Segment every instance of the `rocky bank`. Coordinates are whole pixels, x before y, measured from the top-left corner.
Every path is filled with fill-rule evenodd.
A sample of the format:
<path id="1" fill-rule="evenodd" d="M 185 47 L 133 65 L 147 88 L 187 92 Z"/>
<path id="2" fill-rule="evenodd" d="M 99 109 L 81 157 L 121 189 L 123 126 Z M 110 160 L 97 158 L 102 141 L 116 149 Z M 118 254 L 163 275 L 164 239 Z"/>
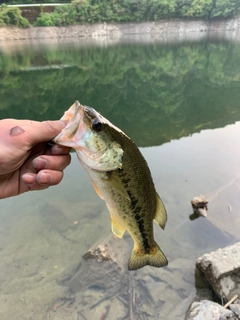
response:
<path id="1" fill-rule="evenodd" d="M 121 24 L 113 23 L 109 24 L 105 23 L 90 25 L 78 25 L 63 27 L 32 27 L 24 29 L 20 29 L 15 27 L 4 27 L 0 28 L 0 40 L 42 39 L 76 37 L 91 37 L 93 38 L 103 36 L 117 37 L 121 38 L 122 35 L 131 34 L 155 34 L 163 36 L 173 33 L 177 33 L 181 34 L 195 32 L 220 31 L 240 30 L 240 17 L 236 17 L 231 19 L 209 21 L 199 20 L 182 20 L 178 19 L 174 20 L 166 20 L 153 22 L 135 23 L 125 23 Z"/>
<path id="2" fill-rule="evenodd" d="M 207 290 L 212 289 L 218 301 L 225 305 L 224 307 L 219 304 L 200 296 L 196 297 L 192 303 L 187 313 L 185 320 L 215 320 L 240 319 L 240 242 L 235 244 L 204 255 L 197 260 L 196 265 L 199 270 L 203 273 L 210 285 Z M 228 306 L 230 310 L 227 309 Z"/>

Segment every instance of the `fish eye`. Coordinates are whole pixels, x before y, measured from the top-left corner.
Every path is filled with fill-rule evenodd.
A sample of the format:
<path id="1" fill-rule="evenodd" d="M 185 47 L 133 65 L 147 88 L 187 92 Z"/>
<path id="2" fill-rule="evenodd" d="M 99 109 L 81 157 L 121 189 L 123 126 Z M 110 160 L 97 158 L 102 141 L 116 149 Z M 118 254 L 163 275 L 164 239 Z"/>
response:
<path id="1" fill-rule="evenodd" d="M 102 123 L 101 122 L 97 120 L 93 120 L 92 124 L 92 128 L 93 130 L 98 132 L 101 131 L 102 127 Z"/>

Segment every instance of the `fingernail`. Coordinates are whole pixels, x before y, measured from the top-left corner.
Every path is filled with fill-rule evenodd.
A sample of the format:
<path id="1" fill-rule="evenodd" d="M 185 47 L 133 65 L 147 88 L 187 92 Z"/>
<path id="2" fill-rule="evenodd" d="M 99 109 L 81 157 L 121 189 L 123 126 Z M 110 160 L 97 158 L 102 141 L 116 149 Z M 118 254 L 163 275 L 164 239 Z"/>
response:
<path id="1" fill-rule="evenodd" d="M 49 184 L 51 181 L 51 175 L 49 173 L 41 172 L 43 173 L 39 173 L 37 177 L 37 180 L 39 184 Z"/>
<path id="2" fill-rule="evenodd" d="M 37 157 L 39 158 L 35 158 L 32 163 L 33 167 L 33 168 L 37 169 L 41 169 L 39 170 L 47 168 L 48 162 L 45 158 L 41 157 Z"/>
<path id="3" fill-rule="evenodd" d="M 31 185 L 32 184 L 35 182 L 36 176 L 35 174 L 27 173 L 23 175 L 22 178 L 25 184 Z"/>

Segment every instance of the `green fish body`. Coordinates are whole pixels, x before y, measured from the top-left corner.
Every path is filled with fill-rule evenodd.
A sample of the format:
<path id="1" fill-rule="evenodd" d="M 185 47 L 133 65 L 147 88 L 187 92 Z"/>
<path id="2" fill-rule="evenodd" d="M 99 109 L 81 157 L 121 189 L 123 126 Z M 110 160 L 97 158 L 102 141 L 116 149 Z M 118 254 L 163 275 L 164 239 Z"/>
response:
<path id="1" fill-rule="evenodd" d="M 133 141 L 127 135 L 92 108 L 81 105 L 77 100 L 64 115 L 62 119 L 68 122 L 67 126 L 63 130 L 54 140 L 57 144 L 73 147 L 76 151 L 79 160 L 87 172 L 98 195 L 105 201 L 110 214 L 112 225 L 112 232 L 121 239 L 126 229 L 134 241 L 134 247 L 128 265 L 128 270 L 135 270 L 148 265 L 159 267 L 166 266 L 168 262 L 165 256 L 154 239 L 153 232 L 153 219 L 163 230 L 167 221 L 167 214 L 163 204 L 155 189 L 149 168 L 146 161 Z"/>

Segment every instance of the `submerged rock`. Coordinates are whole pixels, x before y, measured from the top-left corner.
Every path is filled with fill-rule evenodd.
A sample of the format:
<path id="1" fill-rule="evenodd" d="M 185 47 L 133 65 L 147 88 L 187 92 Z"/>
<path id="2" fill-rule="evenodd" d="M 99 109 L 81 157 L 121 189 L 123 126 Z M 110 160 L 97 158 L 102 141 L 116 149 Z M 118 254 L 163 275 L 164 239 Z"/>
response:
<path id="1" fill-rule="evenodd" d="M 211 285 L 213 289 L 220 299 L 222 299 L 227 303 L 235 294 L 239 294 L 240 290 L 240 241 L 234 245 L 223 248 L 209 254 L 205 254 L 197 260 L 196 264 L 198 269 L 202 271 L 207 279 Z"/>
<path id="2" fill-rule="evenodd" d="M 226 309 L 218 304 L 214 302 L 206 300 L 202 300 L 204 301 L 197 302 L 193 302 L 189 309 L 185 318 L 185 320 L 221 320 L 234 319 L 233 316 L 233 312 L 230 312 L 232 311 Z"/>
<path id="3" fill-rule="evenodd" d="M 56 298 L 49 313 L 51 319 L 101 319 L 162 320 L 169 319 L 174 320 L 183 319 L 186 311 L 194 296 L 195 292 L 190 274 L 193 267 L 192 260 L 180 258 L 174 260 L 169 263 L 168 267 L 162 268 L 153 268 L 149 266 L 133 272 L 128 271 L 127 266 L 127 260 L 131 253 L 132 245 L 130 236 L 126 235 L 121 239 L 115 239 L 112 234 L 107 237 L 96 242 L 87 252 L 84 256 L 84 261 L 79 256 L 79 263 L 62 273 L 58 280 L 58 286 L 65 286 L 65 292 Z"/>

